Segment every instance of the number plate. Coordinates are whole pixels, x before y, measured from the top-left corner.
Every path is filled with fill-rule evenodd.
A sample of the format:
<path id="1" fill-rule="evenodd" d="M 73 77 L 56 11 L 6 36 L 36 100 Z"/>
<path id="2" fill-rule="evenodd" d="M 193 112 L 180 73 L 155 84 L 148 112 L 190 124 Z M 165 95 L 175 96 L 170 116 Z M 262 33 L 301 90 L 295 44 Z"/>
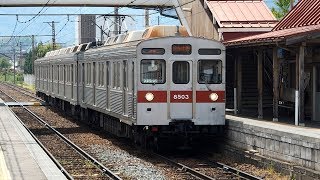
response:
<path id="1" fill-rule="evenodd" d="M 192 91 L 171 91 L 170 94 L 170 102 L 175 103 L 192 103 Z"/>

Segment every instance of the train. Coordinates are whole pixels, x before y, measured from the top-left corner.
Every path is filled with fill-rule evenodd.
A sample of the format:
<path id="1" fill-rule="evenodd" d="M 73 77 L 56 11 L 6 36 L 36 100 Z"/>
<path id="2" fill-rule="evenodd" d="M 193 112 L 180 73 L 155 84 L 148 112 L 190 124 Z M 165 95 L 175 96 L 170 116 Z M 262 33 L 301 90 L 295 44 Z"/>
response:
<path id="1" fill-rule="evenodd" d="M 151 144 L 158 144 L 161 139 L 165 142 L 173 139 L 178 143 L 185 144 L 199 138 L 215 136 L 223 131 L 225 123 L 225 68 L 226 62 L 225 46 L 218 41 L 189 36 L 185 28 L 181 26 L 160 26 L 150 27 L 141 31 L 134 31 L 108 38 L 102 46 L 92 42 L 48 52 L 45 57 L 37 59 L 34 63 L 36 92 L 39 97 L 86 123 L 121 137 L 131 138 L 135 142 L 142 145 Z"/>

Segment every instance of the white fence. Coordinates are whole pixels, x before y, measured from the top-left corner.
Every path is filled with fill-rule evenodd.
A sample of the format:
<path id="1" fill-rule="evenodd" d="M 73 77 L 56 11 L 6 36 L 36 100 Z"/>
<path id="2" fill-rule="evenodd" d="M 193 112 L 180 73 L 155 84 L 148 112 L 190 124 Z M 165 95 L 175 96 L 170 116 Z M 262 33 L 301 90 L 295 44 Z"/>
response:
<path id="1" fill-rule="evenodd" d="M 35 85 L 35 76 L 32 74 L 24 74 L 24 83 L 25 83 L 29 85 Z"/>

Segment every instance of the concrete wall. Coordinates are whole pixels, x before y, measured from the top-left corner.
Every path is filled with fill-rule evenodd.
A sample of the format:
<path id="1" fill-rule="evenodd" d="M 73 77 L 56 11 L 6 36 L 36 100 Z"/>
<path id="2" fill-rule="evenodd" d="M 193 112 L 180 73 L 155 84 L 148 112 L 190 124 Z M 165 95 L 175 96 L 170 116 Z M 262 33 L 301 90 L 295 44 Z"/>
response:
<path id="1" fill-rule="evenodd" d="M 276 126 L 275 124 L 271 124 L 270 128 L 267 127 L 257 126 L 252 123 L 247 123 L 241 120 L 242 118 L 227 116 L 227 144 L 240 149 L 247 150 L 255 150 L 261 155 L 290 163 L 317 171 L 320 171 L 320 130 L 316 129 L 313 129 L 312 132 L 316 131 L 316 133 L 312 134 L 312 137 L 305 136 L 294 132 L 285 132 L 274 129 L 272 126 Z M 307 135 L 308 128 L 305 128 L 306 133 Z M 288 129 L 290 129 L 288 124 Z"/>
<path id="2" fill-rule="evenodd" d="M 25 83 L 29 85 L 35 85 L 35 76 L 32 74 L 24 74 L 24 83 Z"/>

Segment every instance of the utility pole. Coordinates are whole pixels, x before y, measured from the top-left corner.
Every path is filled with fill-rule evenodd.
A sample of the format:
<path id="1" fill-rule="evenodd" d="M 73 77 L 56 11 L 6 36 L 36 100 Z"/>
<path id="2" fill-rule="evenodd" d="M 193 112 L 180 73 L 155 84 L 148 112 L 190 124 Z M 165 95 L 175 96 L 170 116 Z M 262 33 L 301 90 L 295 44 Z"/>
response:
<path id="1" fill-rule="evenodd" d="M 290 10 L 292 10 L 294 6 L 294 0 L 290 0 Z"/>
<path id="2" fill-rule="evenodd" d="M 31 69 L 31 73 L 34 73 L 34 56 L 35 44 L 35 40 L 34 35 L 31 36 L 32 40 L 32 46 L 31 61 L 32 64 L 31 67 L 32 65 Z"/>
<path id="3" fill-rule="evenodd" d="M 16 65 L 15 67 L 16 56 L 15 58 L 16 54 L 15 45 L 13 47 L 13 59 L 14 73 L 14 84 L 16 84 L 16 67 L 15 69 Z"/>
<path id="4" fill-rule="evenodd" d="M 100 26 L 101 39 L 101 43 L 103 43 L 104 39 L 103 38 L 104 31 L 103 30 L 103 26 Z"/>
<path id="5" fill-rule="evenodd" d="M 55 24 L 60 22 L 50 21 L 52 22 L 43 22 L 49 24 L 52 28 L 52 36 L 53 50 L 55 50 L 56 46 L 56 39 L 55 28 Z"/>
<path id="6" fill-rule="evenodd" d="M 149 10 L 147 9 L 145 9 L 145 28 L 148 28 L 150 26 L 149 19 Z"/>
<path id="7" fill-rule="evenodd" d="M 20 51 L 19 54 L 19 60 L 18 64 L 21 70 L 22 55 L 22 44 L 23 43 L 19 42 L 20 49 L 18 50 Z"/>
<path id="8" fill-rule="evenodd" d="M 114 35 L 118 35 L 119 34 L 118 30 L 119 32 L 119 26 L 118 28 L 119 25 L 119 21 L 120 23 L 119 19 L 119 15 L 118 17 L 119 12 L 119 8 L 117 7 L 115 7 L 114 10 L 115 17 L 114 24 Z"/>

